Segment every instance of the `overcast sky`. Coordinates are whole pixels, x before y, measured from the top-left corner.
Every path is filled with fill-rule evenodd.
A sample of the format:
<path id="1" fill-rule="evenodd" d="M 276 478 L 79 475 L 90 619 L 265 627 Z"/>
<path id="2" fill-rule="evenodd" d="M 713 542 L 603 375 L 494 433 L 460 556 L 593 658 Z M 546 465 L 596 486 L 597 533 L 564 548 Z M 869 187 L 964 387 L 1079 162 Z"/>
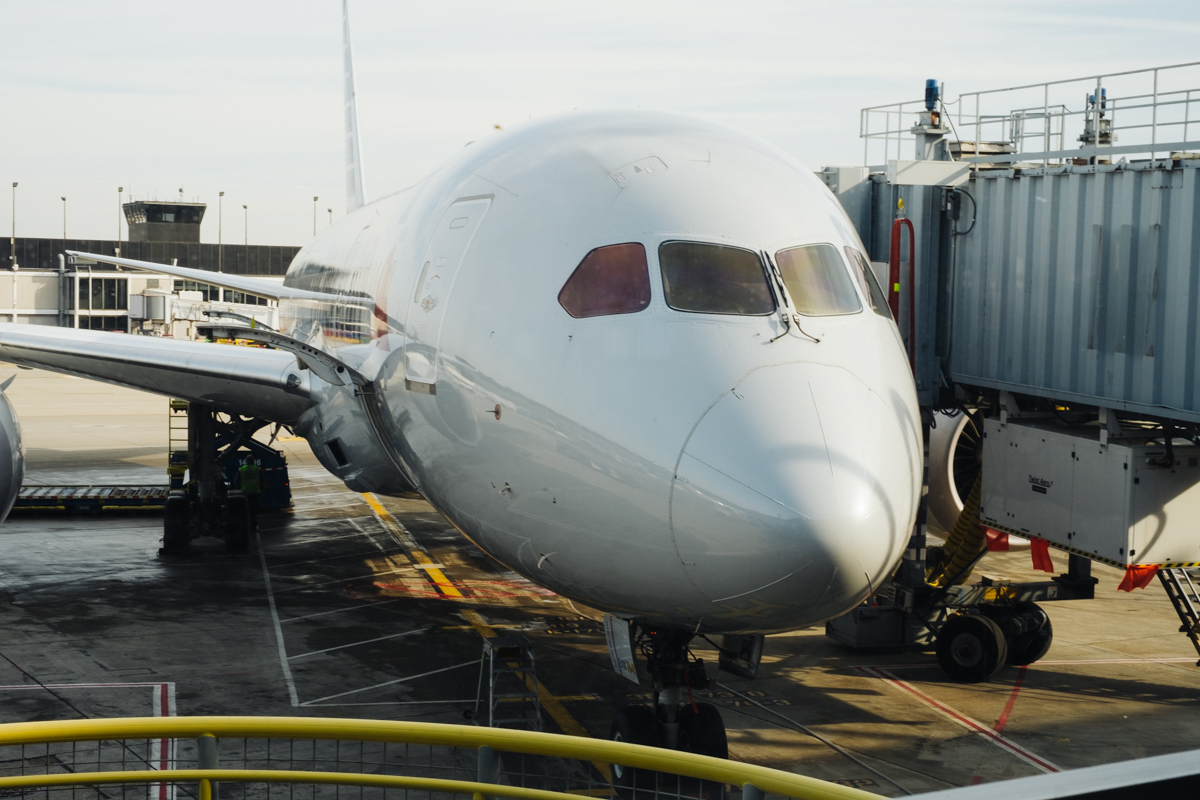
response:
<path id="1" fill-rule="evenodd" d="M 810 166 L 863 163 L 859 108 L 921 97 L 925 78 L 944 80 L 949 98 L 963 92 L 1200 60 L 1200 26 L 1193 3 L 1026 0 L 990 3 L 743 0 L 739 2 L 476 0 L 350 0 L 368 200 L 399 188 L 457 152 L 467 142 L 534 117 L 580 108 L 639 107 L 679 111 L 734 125 L 779 145 Z M 210 203 L 201 238 L 216 242 L 218 235 L 217 192 L 225 190 L 222 238 L 241 243 L 247 204 L 250 243 L 302 245 L 313 237 L 313 195 L 318 196 L 318 231 L 343 214 L 340 0 L 208 0 L 202 3 L 0 0 L 0 233 L 10 233 L 12 181 L 17 181 L 17 236 L 61 237 L 64 195 L 69 238 L 116 238 L 118 185 L 137 198 L 184 198 Z"/>

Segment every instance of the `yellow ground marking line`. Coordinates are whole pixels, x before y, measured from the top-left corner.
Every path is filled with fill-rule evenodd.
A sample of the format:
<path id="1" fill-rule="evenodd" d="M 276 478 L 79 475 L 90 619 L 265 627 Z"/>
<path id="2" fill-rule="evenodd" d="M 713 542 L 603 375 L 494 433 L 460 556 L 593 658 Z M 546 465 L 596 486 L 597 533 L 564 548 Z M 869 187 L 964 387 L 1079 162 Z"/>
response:
<path id="1" fill-rule="evenodd" d="M 435 562 L 412 536 L 387 510 L 372 493 L 360 493 L 377 518 L 396 538 L 409 556 L 418 566 L 418 572 L 426 575 L 439 592 L 449 597 L 464 598 L 463 594 L 438 567 Z"/>
<path id="2" fill-rule="evenodd" d="M 564 733 L 582 737 L 591 737 L 586 729 L 567 711 L 558 698 L 548 691 L 539 680 L 537 690 L 540 705 L 548 712 Z M 460 613 L 483 638 L 494 638 L 499 635 L 492 626 L 485 622 L 479 613 L 473 610 L 465 610 Z M 609 765 L 598 762 L 591 762 L 610 784 L 612 779 Z M 534 689 L 527 676 L 526 683 L 528 688 Z"/>

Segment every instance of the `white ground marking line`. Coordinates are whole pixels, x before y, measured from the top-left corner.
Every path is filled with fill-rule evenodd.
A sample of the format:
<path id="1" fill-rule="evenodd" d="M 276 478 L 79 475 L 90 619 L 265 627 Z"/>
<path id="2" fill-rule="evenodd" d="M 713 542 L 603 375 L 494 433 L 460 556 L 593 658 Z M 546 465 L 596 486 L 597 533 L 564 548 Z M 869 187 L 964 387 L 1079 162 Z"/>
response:
<path id="1" fill-rule="evenodd" d="M 316 651 L 312 651 L 294 656 L 290 656 L 288 660 L 295 660 L 311 656 L 359 646 L 375 642 L 399 638 L 426 632 L 429 629 L 417 629 L 409 631 L 374 638 L 337 646 Z"/>
<path id="2" fill-rule="evenodd" d="M 290 523 L 286 525 L 276 526 L 260 526 L 260 530 L 267 532 L 281 531 L 282 530 L 293 531 L 315 527 L 322 524 L 328 525 L 329 519 L 316 519 L 314 520 L 304 520 Z M 345 534 L 338 536 L 319 537 L 308 540 L 299 540 L 302 541 L 320 541 L 326 538 L 331 539 L 346 538 L 352 534 Z M 295 540 L 291 540 L 276 545 L 280 547 L 289 545 Z"/>
<path id="3" fill-rule="evenodd" d="M 371 555 L 376 555 L 376 550 L 371 551 L 363 551 L 341 555 L 331 556 L 300 561 L 287 562 L 276 564 L 274 570 L 279 577 L 288 577 L 279 573 L 279 571 L 284 568 L 315 563 L 328 563 L 334 561 Z M 390 553 L 385 553 L 385 555 L 400 555 L 404 552 L 400 550 L 396 550 Z"/>
<path id="4" fill-rule="evenodd" d="M 330 580 L 291 586 L 280 590 L 277 594 L 288 594 L 294 592 L 340 583 L 363 580 L 369 578 L 381 577 L 384 573 L 375 572 L 367 574 L 344 578 L 339 578 Z M 392 574 L 399 576 L 403 574 L 400 570 L 392 570 Z"/>
<path id="5" fill-rule="evenodd" d="M 1044 772 L 1053 773 L 1062 771 L 1058 766 L 996 732 L 990 728 L 924 693 L 911 684 L 900 679 L 884 669 L 869 667 L 857 667 L 862 671 L 884 680 L 898 689 L 914 697 L 924 705 L 947 717 L 957 724 L 981 736 L 996 746 Z"/>
<path id="6" fill-rule="evenodd" d="M 1192 657 L 1131 658 L 1091 659 L 1059 660 L 1038 660 L 1033 666 L 1054 665 L 1058 666 L 1067 665 L 1146 663 L 1196 663 L 1197 659 Z M 937 663 L 912 663 L 908 664 L 880 664 L 856 665 L 860 669 L 896 670 L 935 669 L 942 669 Z"/>
<path id="7" fill-rule="evenodd" d="M 351 690 L 304 702 L 301 706 L 311 706 L 322 704 L 326 701 L 358 693 L 402 683 L 468 666 L 478 666 L 479 660 L 473 659 L 467 662 L 411 676 L 395 679 L 370 686 Z"/>
<path id="8" fill-rule="evenodd" d="M 285 644 L 265 556 L 262 547 L 261 535 L 256 529 L 255 534 L 259 558 L 262 570 L 270 612 L 277 641 L 278 654 L 283 675 L 289 691 L 289 698 L 293 707 L 299 707 L 298 694 L 288 661 Z"/>
<path id="9" fill-rule="evenodd" d="M 409 598 L 404 597 L 390 599 L 336 609 L 291 617 L 281 620 L 281 624 L 285 624 L 296 621 L 351 611 L 358 609 L 398 602 Z"/>

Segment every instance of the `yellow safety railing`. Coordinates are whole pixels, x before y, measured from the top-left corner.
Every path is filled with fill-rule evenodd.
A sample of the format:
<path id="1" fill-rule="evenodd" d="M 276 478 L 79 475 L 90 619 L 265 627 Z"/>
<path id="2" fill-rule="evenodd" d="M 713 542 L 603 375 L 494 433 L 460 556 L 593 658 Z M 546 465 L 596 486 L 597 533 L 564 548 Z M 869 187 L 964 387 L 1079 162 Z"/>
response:
<path id="1" fill-rule="evenodd" d="M 460 725 L 357 719 L 213 716 L 209 717 L 153 717 L 0 724 L 0 747 L 90 741 L 144 739 L 292 739 L 395 743 L 468 748 L 613 764 L 743 787 L 744 800 L 759 800 L 766 792 L 803 800 L 871 800 L 879 795 L 817 779 L 760 766 L 654 747 L 550 733 Z M 461 780 L 339 772 L 262 769 L 210 769 L 123 770 L 0 777 L 0 794 L 13 789 L 70 785 L 198 782 L 202 800 L 209 800 L 212 782 L 322 784 L 433 791 L 473 795 L 478 800 L 486 796 L 535 800 L 580 800 L 577 794 Z"/>

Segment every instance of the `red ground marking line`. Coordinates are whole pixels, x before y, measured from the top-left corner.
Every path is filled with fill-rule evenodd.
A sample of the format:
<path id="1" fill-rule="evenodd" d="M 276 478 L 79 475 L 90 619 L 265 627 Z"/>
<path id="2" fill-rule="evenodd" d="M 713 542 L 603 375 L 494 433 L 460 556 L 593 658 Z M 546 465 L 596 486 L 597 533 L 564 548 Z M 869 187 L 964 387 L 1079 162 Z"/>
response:
<path id="1" fill-rule="evenodd" d="M 1 685 L 0 691 L 57 689 L 120 688 L 153 688 L 152 703 L 153 716 L 160 717 L 174 716 L 171 689 L 172 684 L 168 682 L 130 682 L 126 683 L 93 683 Z M 171 750 L 172 739 L 158 739 L 151 758 L 158 762 L 156 769 L 164 771 L 171 768 L 172 755 Z M 162 783 L 151 785 L 151 796 L 157 796 L 158 800 L 169 800 L 173 795 L 170 785 Z"/>
<path id="2" fill-rule="evenodd" d="M 1023 665 L 1019 667 L 1017 678 L 1009 698 L 1003 710 L 994 727 L 995 732 L 1000 734 L 1006 725 L 1014 706 L 1027 672 L 1027 666 Z"/>
<path id="3" fill-rule="evenodd" d="M 884 680 L 902 691 L 906 692 L 928 707 L 944 715 L 956 723 L 981 736 L 996 746 L 1044 772 L 1053 773 L 1061 771 L 1056 765 L 1012 741 L 964 714 L 922 692 L 914 686 L 902 680 L 883 669 L 868 667 L 857 667 L 862 671 Z"/>

